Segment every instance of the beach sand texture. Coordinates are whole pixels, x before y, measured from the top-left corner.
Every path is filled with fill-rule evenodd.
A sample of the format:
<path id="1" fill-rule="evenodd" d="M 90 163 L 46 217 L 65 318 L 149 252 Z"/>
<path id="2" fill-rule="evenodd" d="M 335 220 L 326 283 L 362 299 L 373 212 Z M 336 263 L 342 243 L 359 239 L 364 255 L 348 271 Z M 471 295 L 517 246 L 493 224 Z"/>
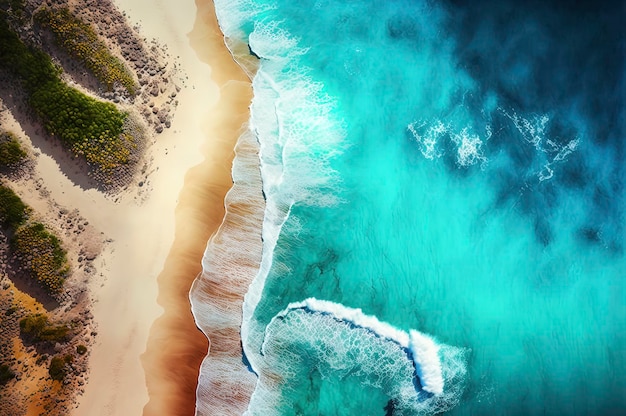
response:
<path id="1" fill-rule="evenodd" d="M 91 288 L 95 299 L 94 314 L 99 333 L 92 355 L 89 382 L 75 415 L 130 415 L 143 413 L 147 415 L 188 415 L 194 413 L 198 368 L 207 351 L 207 340 L 196 327 L 191 314 L 188 293 L 192 282 L 201 269 L 201 261 L 206 242 L 222 221 L 224 196 L 232 184 L 230 173 L 234 146 L 243 124 L 248 116 L 247 108 L 251 96 L 250 81 L 233 61 L 223 42 L 210 1 L 176 2 L 137 0 L 117 0 L 116 5 L 128 14 L 131 24 L 138 23 L 143 36 L 156 39 L 167 46 L 170 55 L 178 63 L 183 86 L 177 98 L 179 103 L 170 131 L 166 130 L 150 150 L 153 171 L 148 184 L 151 193 L 141 206 L 131 203 L 98 210 L 113 240 L 104 250 L 99 268 L 105 277 L 100 287 Z"/>

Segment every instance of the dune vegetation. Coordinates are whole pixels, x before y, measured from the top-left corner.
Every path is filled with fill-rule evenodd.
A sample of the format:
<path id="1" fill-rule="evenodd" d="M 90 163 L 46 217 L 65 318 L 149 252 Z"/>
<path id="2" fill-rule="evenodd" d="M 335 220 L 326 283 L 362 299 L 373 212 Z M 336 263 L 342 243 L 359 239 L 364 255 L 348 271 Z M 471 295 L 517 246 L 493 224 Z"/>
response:
<path id="1" fill-rule="evenodd" d="M 26 153 L 21 146 L 14 134 L 4 131 L 0 131 L 0 168 L 12 167 L 17 165 L 26 157 Z"/>
<path id="2" fill-rule="evenodd" d="M 122 85 L 130 95 L 136 94 L 137 86 L 131 73 L 125 66 L 121 60 L 113 55 L 91 26 L 72 14 L 68 8 L 52 9 L 44 7 L 34 15 L 35 21 L 44 27 L 50 29 L 54 35 L 58 45 L 85 65 L 94 75 L 110 92 L 116 84 Z"/>
<path id="3" fill-rule="evenodd" d="M 41 120 L 44 127 L 50 136 L 57 137 L 75 157 L 82 157 L 99 172 L 112 175 L 116 168 L 129 163 L 131 154 L 137 146 L 135 137 L 124 130 L 124 124 L 129 114 L 119 110 L 114 104 L 98 100 L 66 84 L 61 78 L 62 70 L 54 64 L 49 56 L 36 48 L 25 44 L 10 27 L 7 20 L 1 16 L 4 12 L 0 12 L 0 69 L 7 71 L 19 80 L 28 98 L 28 103 Z"/>
<path id="4" fill-rule="evenodd" d="M 13 256 L 19 261 L 24 270 L 44 289 L 51 295 L 57 295 L 61 292 L 64 282 L 70 271 L 66 252 L 63 248 L 59 239 L 41 223 L 30 218 L 32 210 L 8 187 L 0 184 L 0 224 L 9 231 L 9 242 Z"/>

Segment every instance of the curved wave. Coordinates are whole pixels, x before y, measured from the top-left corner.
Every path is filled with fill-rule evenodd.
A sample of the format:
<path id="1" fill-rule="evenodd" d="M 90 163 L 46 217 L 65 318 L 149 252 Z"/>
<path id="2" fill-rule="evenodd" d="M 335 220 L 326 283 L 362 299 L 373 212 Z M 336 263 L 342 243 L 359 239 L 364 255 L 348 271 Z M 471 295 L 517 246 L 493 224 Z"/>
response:
<path id="1" fill-rule="evenodd" d="M 292 386 L 297 386 L 313 372 L 319 372 L 322 376 L 322 383 L 348 384 L 347 380 L 356 380 L 363 390 L 370 386 L 384 398 L 380 408 L 386 403 L 392 403 L 395 411 L 421 415 L 435 414 L 450 409 L 458 403 L 465 385 L 467 369 L 466 356 L 467 350 L 440 344 L 427 335 L 415 330 L 407 332 L 380 321 L 374 316 L 364 314 L 361 309 L 350 308 L 338 303 L 310 298 L 301 302 L 289 304 L 287 308 L 276 315 L 265 329 L 261 351 L 263 362 L 259 369 L 259 381 L 251 400 L 248 415 L 274 415 L 294 406 Z"/>

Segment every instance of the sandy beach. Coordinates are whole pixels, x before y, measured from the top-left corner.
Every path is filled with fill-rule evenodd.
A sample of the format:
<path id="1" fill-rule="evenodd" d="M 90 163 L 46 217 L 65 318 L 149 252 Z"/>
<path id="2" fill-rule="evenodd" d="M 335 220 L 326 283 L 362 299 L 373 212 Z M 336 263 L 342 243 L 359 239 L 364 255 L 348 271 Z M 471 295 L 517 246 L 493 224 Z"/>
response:
<path id="1" fill-rule="evenodd" d="M 211 0 L 189 0 L 183 3 L 141 0 L 117 0 L 113 2 L 123 16 L 113 9 L 109 2 L 48 0 L 47 7 L 69 7 L 78 18 L 88 22 L 110 49 L 134 69 L 139 93 L 131 98 L 118 91 L 104 91 L 96 79 L 49 40 L 42 42 L 42 47 L 63 69 L 63 81 L 87 96 L 112 102 L 127 113 L 140 133 L 136 163 L 106 183 L 43 129 L 40 122 L 29 110 L 25 96 L 5 77 L 0 78 L 0 123 L 2 130 L 13 133 L 26 151 L 26 160 L 15 174 L 0 177 L 3 186 L 8 186 L 61 241 L 71 271 L 58 298 L 51 299 L 31 282 L 20 278 L 22 266 L 16 269 L 8 243 L 6 229 L 0 235 L 0 305 L 2 309 L 0 347 L 15 374 L 6 389 L 0 391 L 0 413 L 38 415 L 44 411 L 52 415 L 194 415 L 199 369 L 210 345 L 205 335 L 196 327 L 189 299 L 191 285 L 202 269 L 202 258 L 209 238 L 215 233 L 224 218 L 224 197 L 232 185 L 231 171 L 235 145 L 248 118 L 252 87 L 248 78 L 231 57 L 217 23 Z M 21 319 L 44 311 L 52 322 L 73 323 L 72 338 L 59 344 L 31 343 L 20 330 Z M 73 364 L 64 364 L 68 377 L 53 381 L 48 374 L 50 356 L 72 358 Z M 34 13 L 40 3 L 32 2 L 29 13 Z M 78 344 L 86 351 L 76 353 Z"/>
<path id="2" fill-rule="evenodd" d="M 248 117 L 247 108 L 251 95 L 249 81 L 232 60 L 215 20 L 212 2 L 178 3 L 141 0 L 118 1 L 117 6 L 127 13 L 131 24 L 139 24 L 141 34 L 167 46 L 169 54 L 179 65 L 184 86 L 177 97 L 179 104 L 170 129 L 162 134 L 150 151 L 153 170 L 145 186 L 149 187 L 145 202 L 138 205 L 133 201 L 97 211 L 107 215 L 102 220 L 113 241 L 106 248 L 98 268 L 103 275 L 101 287 L 91 288 L 96 301 L 93 314 L 98 327 L 97 343 L 92 354 L 89 381 L 76 415 L 137 415 L 188 415 L 194 412 L 198 370 L 209 343 L 195 326 L 189 304 L 188 292 L 192 282 L 201 269 L 201 260 L 207 240 L 219 225 L 224 214 L 223 199 L 231 184 L 230 172 L 234 146 L 242 125 Z M 101 206 L 94 198 L 94 206 Z"/>

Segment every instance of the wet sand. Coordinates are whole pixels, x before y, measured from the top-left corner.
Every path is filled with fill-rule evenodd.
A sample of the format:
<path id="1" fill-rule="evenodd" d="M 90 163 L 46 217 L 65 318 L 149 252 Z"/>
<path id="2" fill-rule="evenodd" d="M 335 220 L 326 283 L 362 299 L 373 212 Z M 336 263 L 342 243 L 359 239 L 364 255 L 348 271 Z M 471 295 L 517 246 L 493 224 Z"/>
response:
<path id="1" fill-rule="evenodd" d="M 180 92 L 178 109 L 171 128 L 175 136 L 170 152 L 185 146 L 186 157 L 203 159 L 186 173 L 182 190 L 162 196 L 175 201 L 179 191 L 175 210 L 173 244 L 163 256 L 154 258 L 155 263 L 164 262 L 158 277 L 158 297 L 150 298 L 154 293 L 152 287 L 146 287 L 143 297 L 156 301 L 164 312 L 159 316 L 146 314 L 135 330 L 127 331 L 129 346 L 110 347 L 120 352 L 120 359 L 107 374 L 110 383 L 98 384 L 111 386 L 114 391 L 102 408 L 92 407 L 102 414 L 139 414 L 143 405 L 144 415 L 193 415 L 199 367 L 207 353 L 208 341 L 195 325 L 189 304 L 189 288 L 201 269 L 201 261 L 208 239 L 218 228 L 224 215 L 224 196 L 232 184 L 231 173 L 234 146 L 247 119 L 251 92 L 249 79 L 235 63 L 226 47 L 216 21 L 212 2 L 204 0 L 189 4 L 179 4 L 141 0 L 117 0 L 118 6 L 129 14 L 131 23 L 139 22 L 143 36 L 153 37 L 168 46 L 170 55 L 179 61 L 186 89 Z M 149 328 L 147 347 L 141 355 L 142 372 L 136 366 L 137 350 L 129 345 L 146 345 L 145 331 Z M 166 158 L 154 160 L 154 168 L 167 169 L 171 161 Z M 145 370 L 145 384 L 131 385 L 144 375 Z M 159 183 L 153 179 L 154 192 L 158 193 Z M 119 321 L 108 324 L 120 325 Z"/>

